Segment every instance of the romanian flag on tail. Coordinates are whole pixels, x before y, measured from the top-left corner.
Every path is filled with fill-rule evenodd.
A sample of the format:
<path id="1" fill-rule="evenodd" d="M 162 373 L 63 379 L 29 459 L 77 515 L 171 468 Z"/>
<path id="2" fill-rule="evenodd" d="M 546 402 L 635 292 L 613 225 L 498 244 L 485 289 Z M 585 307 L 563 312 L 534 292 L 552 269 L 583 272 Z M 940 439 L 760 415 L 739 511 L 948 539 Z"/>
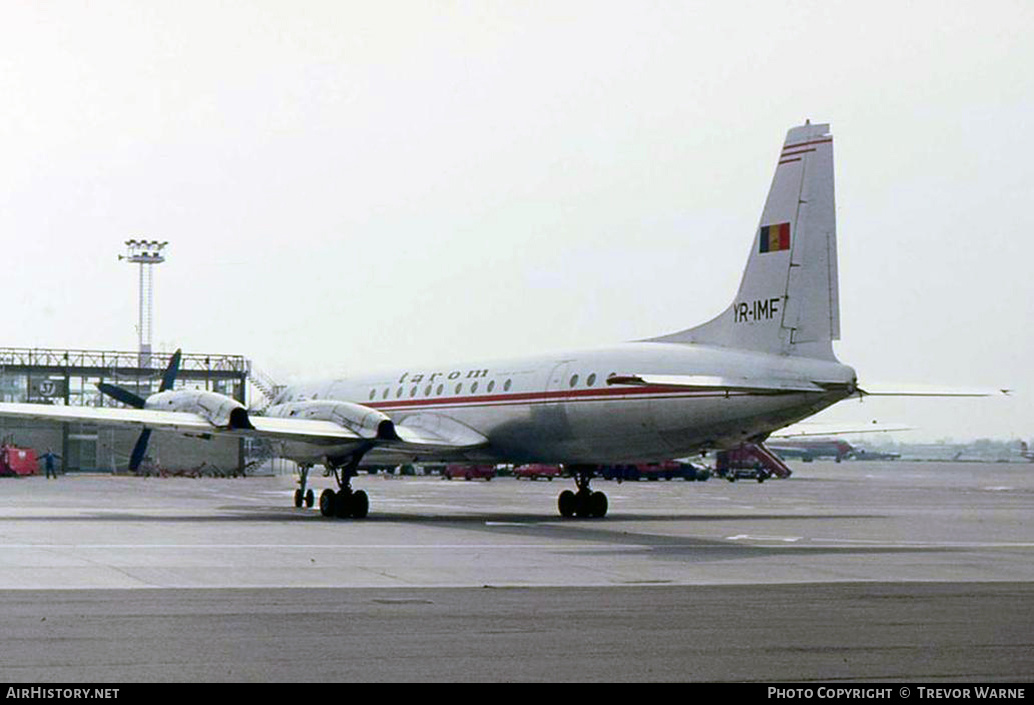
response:
<path id="1" fill-rule="evenodd" d="M 760 228 L 759 247 L 759 253 L 765 253 L 788 250 L 790 249 L 790 223 L 782 223 L 780 224 L 767 225 Z"/>

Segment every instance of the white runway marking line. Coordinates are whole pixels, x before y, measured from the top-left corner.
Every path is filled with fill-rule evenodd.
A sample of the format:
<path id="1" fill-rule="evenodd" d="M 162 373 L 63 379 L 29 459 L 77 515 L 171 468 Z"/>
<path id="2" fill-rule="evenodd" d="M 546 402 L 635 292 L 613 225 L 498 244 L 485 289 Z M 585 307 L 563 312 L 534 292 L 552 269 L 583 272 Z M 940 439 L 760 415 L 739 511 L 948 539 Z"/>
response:
<path id="1" fill-rule="evenodd" d="M 750 535 L 736 535 L 734 536 L 726 537 L 726 540 L 737 541 L 743 540 L 762 541 L 775 541 L 791 543 L 803 540 L 804 537 L 755 536 Z"/>
<path id="2" fill-rule="evenodd" d="M 0 551 L 36 549 L 47 550 L 147 550 L 161 549 L 182 550 L 240 550 L 244 549 L 263 550 L 372 550 L 376 551 L 391 550 L 426 550 L 430 549 L 466 551 L 473 550 L 511 550 L 515 549 L 544 550 L 611 551 L 615 545 L 624 548 L 655 548 L 651 543 L 628 543 L 624 541 L 616 541 L 608 543 L 595 543 L 589 546 L 577 540 L 514 544 L 502 542 L 493 544 L 283 544 L 24 544 L 0 544 Z M 665 544 L 662 548 L 723 549 L 722 545 L 691 543 Z M 766 540 L 788 541 L 793 539 L 770 537 Z"/>
<path id="3" fill-rule="evenodd" d="M 952 542 L 930 541 L 884 541 L 872 539 L 846 539 L 824 538 L 813 538 L 809 541 L 820 543 L 847 544 L 884 547 L 933 548 L 1034 548 L 1034 543 L 1028 542 Z"/>
<path id="4" fill-rule="evenodd" d="M 256 549 L 269 550 L 294 549 L 309 550 L 313 549 L 328 550 L 422 550 L 433 549 L 455 550 L 518 549 L 554 549 L 566 547 L 556 543 L 528 544 L 399 544 L 395 545 L 375 544 L 357 544 L 353 545 L 329 544 L 20 544 L 0 545 L 0 551 L 6 550 L 42 549 L 47 550 L 68 549 L 81 550 L 144 549 L 149 550 L 156 549 L 191 550 L 206 549 L 227 550 Z M 567 547 L 585 548 L 579 544 L 568 543 Z"/>
<path id="5" fill-rule="evenodd" d="M 952 542 L 930 541 L 884 541 L 873 539 L 846 539 L 824 538 L 811 538 L 806 541 L 821 544 L 840 544 L 875 547 L 900 548 L 1034 548 L 1034 543 L 1026 542 Z M 805 540 L 805 537 L 758 536 L 742 534 L 725 538 L 730 541 L 771 541 L 787 543 L 794 543 Z"/>

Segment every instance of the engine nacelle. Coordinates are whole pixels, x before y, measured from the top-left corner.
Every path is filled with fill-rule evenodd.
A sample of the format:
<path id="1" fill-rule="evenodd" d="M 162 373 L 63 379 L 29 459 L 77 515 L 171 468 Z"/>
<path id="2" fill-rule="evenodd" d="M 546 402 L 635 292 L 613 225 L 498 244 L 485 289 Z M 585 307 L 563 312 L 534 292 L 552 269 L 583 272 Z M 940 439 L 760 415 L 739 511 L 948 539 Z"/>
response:
<path id="1" fill-rule="evenodd" d="M 363 405 L 349 402 L 330 400 L 309 400 L 275 405 L 266 409 L 266 415 L 281 418 L 298 418 L 333 422 L 356 433 L 360 438 L 388 440 L 397 440 L 393 422 L 387 414 Z"/>
<path id="2" fill-rule="evenodd" d="M 146 400 L 145 409 L 161 411 L 197 413 L 216 427 L 231 429 L 249 429 L 253 427 L 248 417 L 247 409 L 238 401 L 230 397 L 213 392 L 194 390 L 171 390 L 152 395 Z"/>

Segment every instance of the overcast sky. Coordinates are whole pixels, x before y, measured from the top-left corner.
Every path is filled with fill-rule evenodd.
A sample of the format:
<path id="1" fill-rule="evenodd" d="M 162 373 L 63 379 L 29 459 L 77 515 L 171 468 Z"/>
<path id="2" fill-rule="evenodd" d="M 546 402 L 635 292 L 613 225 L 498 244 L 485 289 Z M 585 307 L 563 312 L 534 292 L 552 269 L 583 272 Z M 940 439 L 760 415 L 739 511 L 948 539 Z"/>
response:
<path id="1" fill-rule="evenodd" d="M 128 238 L 168 240 L 167 261 L 156 271 L 154 336 L 157 349 L 242 354 L 281 381 L 345 375 L 376 367 L 498 357 L 640 339 L 701 323 L 726 307 L 735 292 L 786 130 L 806 120 L 832 123 L 836 175 L 842 335 L 837 354 L 865 381 L 1013 387 L 1013 399 L 843 402 L 832 417 L 909 423 L 919 439 L 1034 436 L 1034 284 L 1030 275 L 1034 242 L 1034 2 L 1011 2 L 485 2 L 200 2 L 3 0 L 0 4 L 0 227 L 3 245 L 3 346 L 136 349 L 137 270 L 118 259 Z"/>

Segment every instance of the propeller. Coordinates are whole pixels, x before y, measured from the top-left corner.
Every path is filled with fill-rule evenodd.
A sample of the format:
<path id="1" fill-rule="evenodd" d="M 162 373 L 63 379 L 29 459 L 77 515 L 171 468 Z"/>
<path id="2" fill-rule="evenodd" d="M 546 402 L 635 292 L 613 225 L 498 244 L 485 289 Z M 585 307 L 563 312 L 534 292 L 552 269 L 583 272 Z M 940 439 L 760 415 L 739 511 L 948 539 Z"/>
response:
<path id="1" fill-rule="evenodd" d="M 141 409 L 145 407 L 146 400 L 134 393 L 121 387 L 106 383 L 98 383 L 98 388 L 101 392 L 129 406 Z M 141 465 L 146 453 L 147 447 L 151 434 L 151 429 L 144 428 L 137 440 L 130 455 L 129 469 L 135 472 Z M 172 389 L 177 376 L 183 351 L 177 350 L 171 357 L 162 377 L 159 392 L 163 392 Z"/>

